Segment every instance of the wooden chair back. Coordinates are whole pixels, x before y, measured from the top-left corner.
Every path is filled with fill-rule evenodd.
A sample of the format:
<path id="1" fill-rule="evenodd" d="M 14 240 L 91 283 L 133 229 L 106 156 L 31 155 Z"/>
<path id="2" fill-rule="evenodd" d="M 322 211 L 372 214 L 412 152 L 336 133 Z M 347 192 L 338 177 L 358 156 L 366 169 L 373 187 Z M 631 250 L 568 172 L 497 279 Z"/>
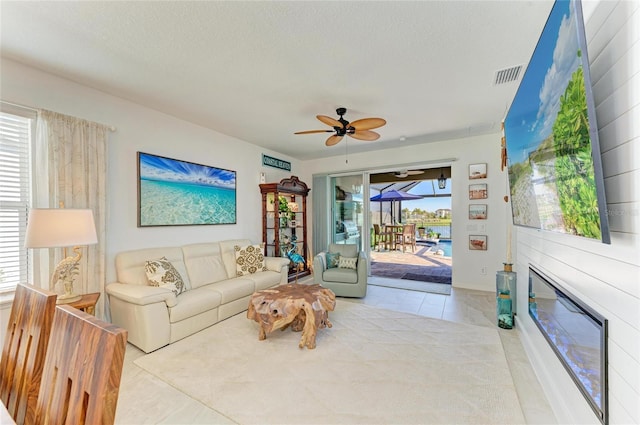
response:
<path id="1" fill-rule="evenodd" d="M 374 245 L 378 247 L 378 251 L 380 249 L 380 245 L 384 245 L 386 249 L 390 242 L 390 233 L 385 230 L 381 228 L 379 224 L 373 224 L 374 230 Z"/>
<path id="2" fill-rule="evenodd" d="M 127 339 L 127 331 L 121 328 L 98 319 L 84 312 L 65 305 L 58 305 L 56 310 L 37 403 L 35 424 L 65 424 L 70 425 L 93 424 L 114 424 L 115 415 Z"/>
<path id="3" fill-rule="evenodd" d="M 18 284 L 16 288 L 2 350 L 2 357 L 0 363 L 0 398 L 15 422 L 19 424 L 32 420 L 35 413 L 36 405 L 49 338 L 55 311 L 57 295 L 52 292 L 24 284 Z"/>
<path id="4" fill-rule="evenodd" d="M 406 246 L 410 246 L 413 253 L 415 250 L 415 244 L 416 240 L 415 233 L 415 224 L 408 224 L 403 227 L 402 237 L 402 241 L 403 253 Z"/>

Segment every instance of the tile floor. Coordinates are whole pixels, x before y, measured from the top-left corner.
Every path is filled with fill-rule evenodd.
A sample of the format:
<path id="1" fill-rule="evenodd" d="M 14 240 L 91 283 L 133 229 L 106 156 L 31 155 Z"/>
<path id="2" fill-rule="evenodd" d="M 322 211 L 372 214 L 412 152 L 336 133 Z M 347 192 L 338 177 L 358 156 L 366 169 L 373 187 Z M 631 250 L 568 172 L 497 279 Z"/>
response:
<path id="1" fill-rule="evenodd" d="M 497 329 L 499 333 L 527 424 L 553 424 L 558 423 L 545 397 L 525 353 L 519 338 L 517 329 L 507 330 L 498 328 L 495 324 L 495 294 L 488 292 L 453 288 L 451 295 L 443 295 L 369 285 L 366 298 L 346 300 L 424 316 Z M 128 344 L 116 416 L 116 424 L 233 424 L 234 422 L 167 384 L 136 366 L 133 361 L 145 353 Z M 370 283 L 383 278 L 371 277 Z"/>

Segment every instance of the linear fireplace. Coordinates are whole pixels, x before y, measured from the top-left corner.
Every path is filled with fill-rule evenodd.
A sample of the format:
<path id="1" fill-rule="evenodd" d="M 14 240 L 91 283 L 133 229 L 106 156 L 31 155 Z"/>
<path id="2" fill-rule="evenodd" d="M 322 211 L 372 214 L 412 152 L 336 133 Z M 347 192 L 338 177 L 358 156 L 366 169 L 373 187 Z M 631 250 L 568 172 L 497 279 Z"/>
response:
<path id="1" fill-rule="evenodd" d="M 529 271 L 529 314 L 548 342 L 575 383 L 582 393 L 595 413 L 603 424 L 608 425 L 607 340 L 607 320 L 572 294 L 535 267 L 530 264 Z"/>

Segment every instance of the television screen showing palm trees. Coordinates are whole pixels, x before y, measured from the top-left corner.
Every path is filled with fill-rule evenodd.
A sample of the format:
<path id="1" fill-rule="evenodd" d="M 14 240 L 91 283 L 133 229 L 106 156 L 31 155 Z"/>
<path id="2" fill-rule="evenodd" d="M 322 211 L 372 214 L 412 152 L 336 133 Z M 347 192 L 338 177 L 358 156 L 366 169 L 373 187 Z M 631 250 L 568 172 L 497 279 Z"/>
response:
<path id="1" fill-rule="evenodd" d="M 529 227 L 597 239 L 610 243 L 599 146 L 581 6 L 578 1 L 556 1 L 553 7 L 504 122 L 509 178 L 514 224 Z"/>
<path id="2" fill-rule="evenodd" d="M 196 225 L 215 224 L 236 224 L 236 172 L 180 160 L 172 159 L 146 153 L 138 152 L 138 226 Z"/>

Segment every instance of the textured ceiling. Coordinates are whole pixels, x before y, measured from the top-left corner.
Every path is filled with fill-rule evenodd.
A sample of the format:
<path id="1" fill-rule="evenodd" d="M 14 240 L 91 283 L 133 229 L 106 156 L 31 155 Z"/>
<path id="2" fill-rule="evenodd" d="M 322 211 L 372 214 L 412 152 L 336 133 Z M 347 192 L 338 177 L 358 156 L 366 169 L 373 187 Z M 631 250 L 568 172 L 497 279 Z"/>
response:
<path id="1" fill-rule="evenodd" d="M 387 125 L 377 130 L 382 137 L 373 143 L 349 139 L 350 152 L 497 132 L 520 81 L 499 85 L 493 83 L 497 70 L 527 64 L 554 1 L 350 1 L 247 2 L 239 1 L 122 1 L 16 2 L 0 1 L 0 48 L 3 56 L 258 145 L 302 160 L 344 154 L 344 140 L 333 148 L 324 145 L 327 134 L 293 135 L 295 131 L 328 128 L 314 117 L 319 114 L 334 117 L 337 106 L 348 107 L 347 121 L 368 117 L 385 117 Z"/>

